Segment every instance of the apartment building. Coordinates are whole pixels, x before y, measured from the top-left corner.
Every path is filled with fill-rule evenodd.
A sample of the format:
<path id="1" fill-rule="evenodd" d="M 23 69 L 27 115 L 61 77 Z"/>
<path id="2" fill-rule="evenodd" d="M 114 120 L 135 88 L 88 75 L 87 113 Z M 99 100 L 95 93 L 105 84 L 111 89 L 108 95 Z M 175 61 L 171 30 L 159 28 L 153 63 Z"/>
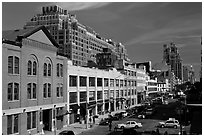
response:
<path id="1" fill-rule="evenodd" d="M 40 133 L 42 129 L 50 131 L 54 131 L 56 129 L 60 129 L 67 124 L 67 120 L 66 116 L 67 110 L 67 80 L 65 76 L 67 75 L 67 63 L 66 58 L 57 54 L 58 45 L 44 26 L 39 26 L 34 28 L 26 29 L 3 31 L 2 36 L 2 98 L 2 134 L 6 135 L 15 134 L 35 134 Z"/>
<path id="2" fill-rule="evenodd" d="M 24 28 L 28 28 L 33 27 L 39 25 L 44 25 L 50 32 L 53 37 L 57 42 L 59 44 L 58 53 L 67 57 L 72 60 L 74 65 L 81 66 L 86 66 L 88 61 L 89 60 L 96 61 L 96 54 L 102 52 L 103 48 L 109 48 L 116 52 L 118 57 L 128 60 L 127 56 L 127 52 L 123 44 L 117 44 L 117 43 L 102 37 L 91 28 L 86 25 L 81 24 L 78 20 L 77 21 L 76 15 L 72 15 L 65 10 L 60 7 L 56 5 L 53 6 L 48 6 L 42 7 L 42 13 L 36 15 L 29 21 L 25 24 Z"/>

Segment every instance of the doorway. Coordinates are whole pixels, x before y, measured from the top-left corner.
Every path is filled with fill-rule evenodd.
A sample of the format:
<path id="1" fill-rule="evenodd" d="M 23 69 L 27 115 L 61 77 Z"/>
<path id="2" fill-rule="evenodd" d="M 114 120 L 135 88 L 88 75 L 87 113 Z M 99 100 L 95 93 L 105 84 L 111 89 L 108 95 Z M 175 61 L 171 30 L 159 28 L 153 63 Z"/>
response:
<path id="1" fill-rule="evenodd" d="M 52 127 L 52 109 L 46 109 L 48 110 L 43 110 L 43 122 L 44 126 L 43 129 L 49 131 L 51 131 Z"/>

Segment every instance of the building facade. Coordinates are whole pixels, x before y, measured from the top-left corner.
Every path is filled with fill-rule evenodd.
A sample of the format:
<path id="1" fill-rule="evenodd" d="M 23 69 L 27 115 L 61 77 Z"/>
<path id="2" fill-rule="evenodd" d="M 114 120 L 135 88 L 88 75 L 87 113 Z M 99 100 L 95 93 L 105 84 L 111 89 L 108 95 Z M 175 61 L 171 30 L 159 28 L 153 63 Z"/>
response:
<path id="1" fill-rule="evenodd" d="M 44 25 L 50 32 L 53 37 L 57 42 L 59 44 L 58 53 L 62 54 L 66 56 L 73 61 L 73 64 L 79 66 L 86 66 L 88 61 L 89 60 L 96 61 L 96 54 L 102 52 L 104 47 L 105 48 L 109 48 L 113 50 L 113 52 L 116 52 L 118 57 L 122 58 L 127 60 L 127 52 L 124 46 L 125 45 L 119 44 L 121 43 L 112 42 L 112 40 L 108 40 L 102 37 L 91 28 L 87 26 L 80 23 L 77 19 L 75 15 L 72 15 L 65 10 L 60 7 L 56 5 L 52 6 L 48 6 L 42 7 L 42 13 L 40 14 L 35 15 L 31 20 L 26 23 L 24 27 L 27 28 L 33 27 L 39 25 Z"/>
<path id="2" fill-rule="evenodd" d="M 2 87 L 2 134 L 34 134 L 41 133 L 42 129 L 50 131 L 54 131 L 55 129 L 59 129 L 66 125 L 67 121 L 65 114 L 67 109 L 67 80 L 65 76 L 67 75 L 67 65 L 66 58 L 62 56 L 57 55 L 57 51 L 58 45 L 51 36 L 45 27 L 41 26 L 36 28 L 28 29 L 17 30 L 7 31 L 3 31 L 2 39 L 2 65 Z"/>
<path id="3" fill-rule="evenodd" d="M 115 69 L 111 70 L 102 70 L 94 68 L 90 68 L 75 66 L 71 64 L 73 63 L 68 63 L 68 92 L 67 96 L 68 102 L 68 111 L 74 112 L 68 116 L 69 124 L 73 123 L 78 122 L 78 116 L 83 122 L 86 118 L 86 116 L 100 115 L 106 113 L 135 106 L 138 104 L 137 98 L 136 75 L 131 75 L 123 74 Z"/>
<path id="4" fill-rule="evenodd" d="M 158 91 L 157 78 L 150 78 L 148 75 L 146 81 L 147 79 L 147 96 L 149 97 L 153 97 L 157 96 Z"/>

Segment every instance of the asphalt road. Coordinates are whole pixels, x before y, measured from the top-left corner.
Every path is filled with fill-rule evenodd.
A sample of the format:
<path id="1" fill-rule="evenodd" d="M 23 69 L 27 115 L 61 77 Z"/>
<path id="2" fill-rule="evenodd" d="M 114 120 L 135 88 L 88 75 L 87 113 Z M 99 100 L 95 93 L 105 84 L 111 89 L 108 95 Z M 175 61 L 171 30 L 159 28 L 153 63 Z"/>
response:
<path id="1" fill-rule="evenodd" d="M 137 115 L 133 115 L 129 117 L 127 117 L 119 121 L 113 121 L 112 131 L 109 131 L 109 129 L 108 125 L 104 126 L 98 125 L 96 125 L 91 129 L 83 132 L 79 135 L 121 135 L 123 131 L 119 131 L 115 132 L 113 130 L 115 126 L 119 123 L 126 123 L 126 121 L 130 120 L 134 120 L 137 122 L 138 122 L 142 123 L 143 127 L 141 128 L 136 129 L 136 131 L 140 132 L 149 131 L 154 131 L 158 128 L 156 127 L 158 123 L 159 122 L 164 121 L 168 119 L 169 118 L 173 118 L 176 116 L 175 111 L 175 110 L 178 105 L 175 101 L 172 101 L 172 103 L 165 105 L 157 106 L 157 110 L 156 112 L 151 118 L 147 119 L 137 119 Z M 160 134 L 164 134 L 165 130 L 166 132 L 167 130 L 168 134 L 175 135 L 179 133 L 180 129 L 180 128 L 175 129 L 173 128 L 159 128 L 159 130 Z M 188 126 L 184 128 L 187 133 L 189 133 L 190 126 Z"/>

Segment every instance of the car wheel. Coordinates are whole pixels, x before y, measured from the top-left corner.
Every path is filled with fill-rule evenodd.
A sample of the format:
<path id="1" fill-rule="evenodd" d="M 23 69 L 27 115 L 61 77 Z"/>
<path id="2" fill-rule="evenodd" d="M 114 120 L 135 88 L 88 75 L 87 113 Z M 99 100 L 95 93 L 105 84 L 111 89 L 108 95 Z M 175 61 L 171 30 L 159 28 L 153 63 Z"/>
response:
<path id="1" fill-rule="evenodd" d="M 175 124 L 174 126 L 175 130 L 177 127 Z"/>
<path id="2" fill-rule="evenodd" d="M 124 126 L 121 126 L 121 129 L 124 129 Z"/>
<path id="3" fill-rule="evenodd" d="M 161 128 L 164 128 L 164 125 L 161 125 Z"/>
<path id="4" fill-rule="evenodd" d="M 137 124 L 135 127 L 136 129 L 139 128 Z"/>

